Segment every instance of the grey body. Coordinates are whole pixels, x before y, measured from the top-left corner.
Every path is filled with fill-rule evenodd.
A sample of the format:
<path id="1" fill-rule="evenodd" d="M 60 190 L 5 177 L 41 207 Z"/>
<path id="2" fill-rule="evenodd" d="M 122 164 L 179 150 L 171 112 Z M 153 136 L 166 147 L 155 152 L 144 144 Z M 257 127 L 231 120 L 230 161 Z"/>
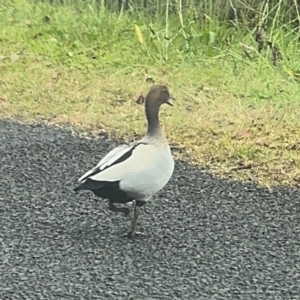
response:
<path id="1" fill-rule="evenodd" d="M 146 137 L 139 141 L 128 145 L 123 145 L 118 147 L 119 151 L 114 153 L 114 155 L 111 159 L 113 162 L 122 152 L 128 153 L 136 145 L 129 157 L 119 163 L 110 165 L 108 168 L 101 169 L 102 164 L 99 163 L 95 168 L 89 171 L 80 178 L 80 185 L 74 190 L 91 190 L 98 196 L 109 199 L 114 203 L 125 203 L 134 200 L 145 202 L 164 187 L 171 177 L 174 169 L 174 162 L 169 145 L 166 143 L 161 143 L 157 144 L 153 142 Z M 93 175 L 97 170 L 100 171 Z M 107 156 L 111 154 L 109 152 Z"/>
<path id="2" fill-rule="evenodd" d="M 146 113 L 148 124 L 148 128 L 146 136 L 139 141 L 126 145 L 120 145 L 112 150 L 98 163 L 96 167 L 84 174 L 79 180 L 80 185 L 74 189 L 75 191 L 82 190 L 90 190 L 96 195 L 110 200 L 110 210 L 128 213 L 125 208 L 117 208 L 112 203 L 125 203 L 135 200 L 136 204 L 135 209 L 135 214 L 131 231 L 131 235 L 135 235 L 136 231 L 136 224 L 138 213 L 138 208 L 144 205 L 149 199 L 166 185 L 172 176 L 174 168 L 174 162 L 169 145 L 160 127 L 158 117 L 158 111 L 161 104 L 168 102 L 171 97 L 166 87 L 162 86 L 157 86 L 152 88 L 146 98 Z"/>

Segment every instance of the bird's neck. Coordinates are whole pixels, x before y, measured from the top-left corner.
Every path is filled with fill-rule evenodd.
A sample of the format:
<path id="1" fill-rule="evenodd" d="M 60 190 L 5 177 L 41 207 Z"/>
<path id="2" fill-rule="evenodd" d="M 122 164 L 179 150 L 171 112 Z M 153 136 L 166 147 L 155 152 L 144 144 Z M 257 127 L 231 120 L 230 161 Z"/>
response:
<path id="1" fill-rule="evenodd" d="M 148 136 L 159 135 L 161 135 L 161 128 L 159 120 L 159 106 L 157 105 L 147 105 L 147 101 L 146 104 L 146 115 L 148 124 L 147 133 Z"/>

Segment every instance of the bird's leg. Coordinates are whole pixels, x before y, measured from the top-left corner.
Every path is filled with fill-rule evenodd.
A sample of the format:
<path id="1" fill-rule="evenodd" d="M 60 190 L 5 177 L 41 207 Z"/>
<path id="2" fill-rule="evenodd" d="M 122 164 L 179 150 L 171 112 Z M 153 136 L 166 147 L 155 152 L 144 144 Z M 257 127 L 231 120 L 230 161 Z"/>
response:
<path id="1" fill-rule="evenodd" d="M 136 235 L 137 231 L 136 232 L 137 226 L 137 221 L 140 210 L 140 208 L 138 206 L 136 201 L 135 200 L 134 214 L 132 223 L 131 230 L 128 235 L 132 237 Z"/>
<path id="2" fill-rule="evenodd" d="M 137 221 L 140 211 L 141 206 L 142 206 L 146 203 L 145 201 L 135 200 L 134 214 L 132 223 L 131 230 L 128 235 L 129 236 L 131 237 L 136 236 L 144 236 L 145 234 L 141 232 L 137 232 Z"/>
<path id="3" fill-rule="evenodd" d="M 130 213 L 130 209 L 126 207 L 117 207 L 112 204 L 114 203 L 110 201 L 109 204 L 109 210 L 113 211 L 114 212 L 121 212 L 125 214 L 125 215 L 129 215 Z"/>

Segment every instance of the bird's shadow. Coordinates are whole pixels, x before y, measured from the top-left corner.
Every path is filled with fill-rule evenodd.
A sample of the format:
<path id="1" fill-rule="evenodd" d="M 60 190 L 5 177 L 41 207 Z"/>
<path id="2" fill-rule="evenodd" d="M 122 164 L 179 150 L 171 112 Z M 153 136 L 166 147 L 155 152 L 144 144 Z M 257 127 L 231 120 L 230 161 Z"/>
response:
<path id="1" fill-rule="evenodd" d="M 100 241 L 104 239 L 115 240 L 141 240 L 145 239 L 149 237 L 149 233 L 145 233 L 142 226 L 139 222 L 139 232 L 134 236 L 130 236 L 129 231 L 131 220 L 126 215 L 125 217 L 122 213 L 118 213 L 107 211 L 107 218 L 95 221 L 79 222 L 69 227 L 68 234 L 74 241 L 86 240 L 92 240 L 95 242 Z"/>

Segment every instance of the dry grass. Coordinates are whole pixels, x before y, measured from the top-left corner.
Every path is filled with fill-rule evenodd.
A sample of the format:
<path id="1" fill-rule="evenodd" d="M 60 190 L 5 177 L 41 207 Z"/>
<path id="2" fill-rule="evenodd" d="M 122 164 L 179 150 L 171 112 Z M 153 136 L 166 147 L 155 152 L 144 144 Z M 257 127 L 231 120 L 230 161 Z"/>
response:
<path id="1" fill-rule="evenodd" d="M 299 114 L 293 109 L 278 112 L 271 103 L 254 108 L 248 105 L 244 105 L 240 99 L 213 87 L 205 86 L 197 89 L 193 86 L 173 86 L 172 76 L 165 75 L 157 82 L 169 85 L 177 98 L 176 105 L 172 108 L 163 108 L 161 118 L 171 143 L 185 152 L 178 151 L 177 156 L 208 167 L 218 174 L 244 180 L 254 180 L 264 185 L 281 184 L 295 185 L 300 180 L 299 163 L 299 136 L 300 124 L 298 120 Z M 145 82 L 145 75 L 136 73 L 128 74 L 113 74 L 104 78 L 94 72 L 85 74 L 79 71 L 55 65 L 47 66 L 47 62 L 40 60 L 33 62 L 26 57 L 28 63 L 24 69 L 25 60 L 20 59 L 19 64 L 6 69 L 1 79 L 2 92 L 0 106 L 0 117 L 34 121 L 38 120 L 47 122 L 71 124 L 75 127 L 95 131 L 103 129 L 119 137 L 131 138 L 135 135 L 143 135 L 145 128 L 143 108 L 135 103 L 140 93 L 145 94 L 151 84 Z"/>
<path id="2" fill-rule="evenodd" d="M 98 58 L 95 63 L 87 60 L 86 55 L 71 55 L 69 43 L 61 44 L 61 49 L 55 48 L 55 55 L 49 55 L 54 51 L 48 41 L 55 33 L 40 41 L 25 41 L 29 34 L 28 23 L 22 19 L 19 23 L 19 31 L 15 36 L 15 20 L 2 27 L 0 50 L 0 117 L 18 119 L 29 122 L 38 121 L 73 125 L 77 130 L 99 131 L 104 130 L 116 136 L 130 139 L 145 132 L 145 122 L 143 108 L 135 103 L 140 93 L 145 94 L 153 82 L 168 85 L 177 99 L 174 108 L 164 107 L 161 113 L 161 119 L 171 143 L 177 146 L 176 156 L 209 168 L 218 175 L 245 180 L 251 180 L 267 186 L 287 184 L 297 187 L 300 182 L 300 149 L 299 134 L 300 130 L 298 97 L 300 90 L 298 84 L 286 71 L 286 65 L 273 66 L 263 57 L 259 57 L 253 62 L 248 62 L 237 50 L 219 51 L 219 55 L 197 59 L 190 62 L 176 60 L 183 56 L 174 47 L 175 60 L 167 62 L 157 58 L 145 57 L 145 61 L 139 62 L 146 54 L 144 47 L 138 48 L 138 41 L 135 36 L 134 25 L 130 29 L 133 33 L 125 45 L 121 40 L 119 52 L 106 51 L 108 57 Z M 88 52 L 94 41 L 90 45 L 80 44 L 84 52 Z M 135 45 L 135 54 L 127 45 Z M 128 57 L 123 53 L 128 50 Z M 118 53 L 122 53 L 121 61 Z M 99 65 L 103 58 L 105 62 Z M 17 53 L 18 57 L 11 57 Z M 44 30 L 40 28 L 35 32 Z"/>

